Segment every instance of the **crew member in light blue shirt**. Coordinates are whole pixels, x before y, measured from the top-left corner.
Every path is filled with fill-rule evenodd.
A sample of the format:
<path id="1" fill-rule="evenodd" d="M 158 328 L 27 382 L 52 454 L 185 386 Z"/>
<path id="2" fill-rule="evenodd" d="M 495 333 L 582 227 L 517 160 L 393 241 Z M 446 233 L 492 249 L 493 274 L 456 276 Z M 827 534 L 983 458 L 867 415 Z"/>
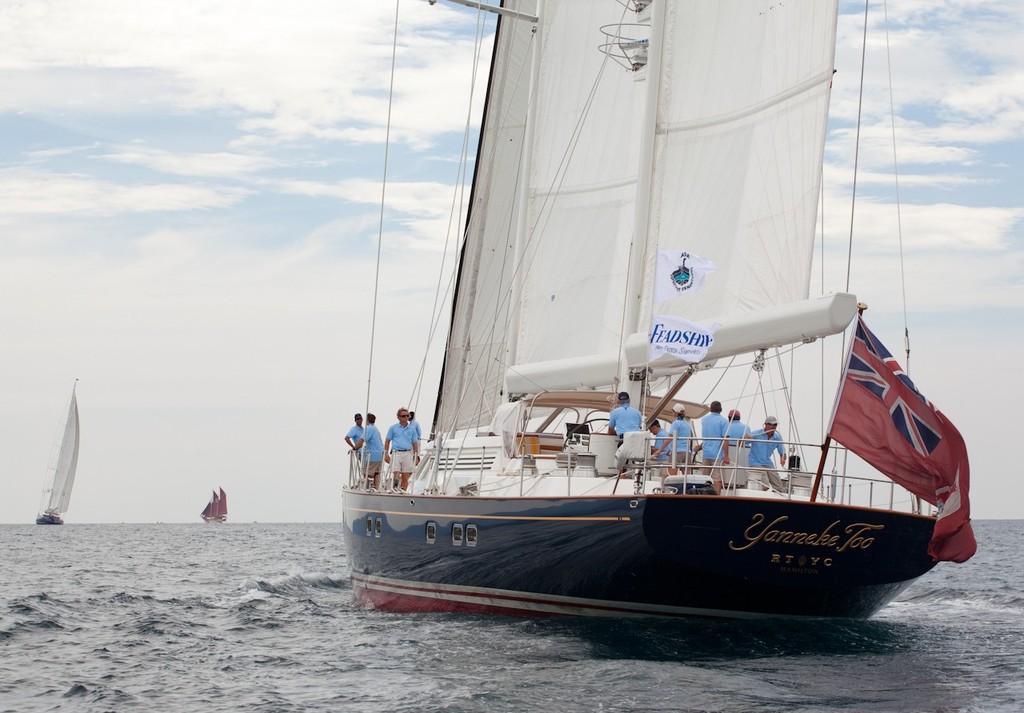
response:
<path id="1" fill-rule="evenodd" d="M 629 393 L 624 391 L 618 394 L 619 406 L 611 411 L 608 424 L 608 433 L 616 435 L 621 445 L 624 433 L 643 430 L 643 417 L 640 411 L 632 407 L 629 402 Z"/>
<path id="2" fill-rule="evenodd" d="M 705 470 L 711 475 L 716 492 L 722 492 L 722 475 L 719 464 L 729 464 L 728 449 L 728 443 L 720 439 L 726 438 L 728 426 L 728 420 L 721 414 L 722 408 L 720 401 L 713 401 L 710 405 L 710 413 L 704 416 L 701 422 L 703 461 L 705 465 Z"/>
<path id="3" fill-rule="evenodd" d="M 728 439 L 728 447 L 725 454 L 728 455 L 729 450 L 739 446 L 738 441 L 750 434 L 750 430 L 741 420 L 741 414 L 737 409 L 731 409 L 728 415 L 728 426 L 726 431 L 726 435 Z"/>
<path id="4" fill-rule="evenodd" d="M 655 437 L 651 448 L 655 466 L 660 477 L 663 490 L 667 478 L 669 474 L 674 473 L 674 471 L 668 467 L 670 457 L 668 452 L 671 446 L 671 439 L 667 436 L 660 436 L 662 429 L 659 421 L 656 418 L 652 423 L 649 428 L 650 433 Z"/>
<path id="5" fill-rule="evenodd" d="M 737 409 L 731 409 L 728 414 L 729 423 L 726 432 L 727 440 L 724 449 L 725 462 L 734 464 L 737 468 L 747 468 L 747 450 L 740 441 L 750 433 L 750 429 L 741 420 L 741 414 Z M 741 484 L 742 478 L 736 483 Z"/>
<path id="6" fill-rule="evenodd" d="M 364 429 L 363 437 L 356 444 L 363 452 L 364 469 L 363 473 L 367 487 L 378 488 L 384 451 L 384 444 L 380 433 L 375 424 L 375 414 L 368 412 L 366 418 L 367 424 Z"/>
<path id="7" fill-rule="evenodd" d="M 359 448 L 356 444 L 363 436 L 364 429 L 363 426 L 363 418 L 360 413 L 356 413 L 354 416 L 355 425 L 349 429 L 345 437 L 345 441 L 353 451 L 358 453 Z"/>
<path id="8" fill-rule="evenodd" d="M 392 425 L 387 432 L 384 448 L 384 458 L 386 462 L 391 463 L 393 454 L 393 475 L 400 477 L 400 490 L 407 491 L 409 478 L 414 468 L 419 462 L 419 442 L 416 427 L 410 425 L 410 412 L 404 407 L 398 410 L 397 415 L 399 422 Z"/>
<path id="9" fill-rule="evenodd" d="M 649 428 L 650 433 L 654 436 L 652 447 L 652 454 L 657 461 L 660 461 L 659 465 L 663 465 L 669 458 L 667 451 L 671 440 L 666 436 L 660 436 L 662 430 L 660 422 L 656 418 Z"/>
<path id="10" fill-rule="evenodd" d="M 421 427 L 419 423 L 416 419 L 415 412 L 410 410 L 410 417 L 409 421 L 410 425 L 414 427 L 416 431 L 416 437 L 418 441 L 422 441 L 422 431 Z"/>
<path id="11" fill-rule="evenodd" d="M 751 442 L 750 447 L 749 466 L 760 468 L 775 468 L 772 457 L 777 452 L 780 458 L 780 468 L 786 468 L 785 450 L 782 444 L 782 439 L 777 430 L 777 420 L 775 416 L 770 416 L 765 419 L 764 428 L 753 431 L 747 437 Z"/>
<path id="12" fill-rule="evenodd" d="M 669 434 L 675 438 L 675 459 L 676 465 L 684 468 L 684 473 L 687 472 L 684 467 L 689 463 L 690 449 L 690 440 L 692 436 L 692 427 L 685 417 L 685 408 L 681 403 L 673 406 L 676 417 L 669 429 Z M 666 454 L 672 447 L 670 438 L 664 448 Z M 676 469 L 669 469 L 669 474 L 676 475 Z"/>

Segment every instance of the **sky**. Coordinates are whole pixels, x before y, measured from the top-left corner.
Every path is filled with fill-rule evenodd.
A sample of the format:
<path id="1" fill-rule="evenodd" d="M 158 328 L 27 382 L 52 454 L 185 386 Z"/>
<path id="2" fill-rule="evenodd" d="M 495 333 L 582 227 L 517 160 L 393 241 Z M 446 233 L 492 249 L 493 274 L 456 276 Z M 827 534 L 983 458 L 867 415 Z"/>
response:
<path id="1" fill-rule="evenodd" d="M 0 5 L 0 523 L 31 523 L 75 379 L 83 427 L 81 457 L 68 522 L 195 522 L 214 486 L 228 491 L 233 521 L 337 521 L 347 465 L 343 437 L 357 411 L 373 410 L 387 427 L 399 406 L 411 405 L 426 426 L 433 410 L 447 313 L 445 303 L 466 181 L 460 159 L 466 125 L 475 129 L 488 58 L 475 53 L 476 12 L 440 3 L 402 0 L 393 104 L 388 103 L 395 3 L 342 0 L 123 3 L 110 0 L 34 0 Z M 1011 466 L 1013 407 L 1024 400 L 1018 366 L 1024 359 L 1024 205 L 1021 200 L 1024 117 L 1024 10 L 1018 0 L 891 0 L 871 3 L 849 289 L 870 305 L 868 323 L 903 362 L 904 312 L 912 346 L 909 370 L 919 388 L 961 428 L 971 454 L 973 514 L 977 518 L 1024 517 L 1024 477 Z M 845 289 L 864 3 L 843 1 L 822 200 L 822 249 L 811 291 Z M 893 143 L 899 168 L 897 212 Z"/>

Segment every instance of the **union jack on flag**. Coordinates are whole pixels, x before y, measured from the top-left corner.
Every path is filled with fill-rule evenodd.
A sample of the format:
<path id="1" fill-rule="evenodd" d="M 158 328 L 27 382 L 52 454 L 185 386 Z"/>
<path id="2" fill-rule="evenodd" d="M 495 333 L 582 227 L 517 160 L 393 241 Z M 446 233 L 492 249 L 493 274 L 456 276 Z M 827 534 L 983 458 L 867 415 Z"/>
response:
<path id="1" fill-rule="evenodd" d="M 886 348 L 858 317 L 856 328 L 829 431 L 830 436 L 912 493 L 939 507 L 940 512 L 928 551 L 936 559 L 963 562 L 975 553 L 976 546 L 969 516 L 969 464 L 964 440 L 955 426 L 923 396 Z"/>
<path id="2" fill-rule="evenodd" d="M 926 457 L 936 450 L 943 438 L 935 422 L 935 410 L 932 405 L 915 386 L 909 376 L 904 373 L 895 359 L 860 320 L 856 329 L 855 340 L 847 368 L 848 377 L 875 395 L 885 404 L 894 427 L 901 436 L 920 454 Z M 898 396 L 890 380 L 894 377 L 905 387 Z M 914 396 L 908 404 L 903 395 L 908 392 Z"/>

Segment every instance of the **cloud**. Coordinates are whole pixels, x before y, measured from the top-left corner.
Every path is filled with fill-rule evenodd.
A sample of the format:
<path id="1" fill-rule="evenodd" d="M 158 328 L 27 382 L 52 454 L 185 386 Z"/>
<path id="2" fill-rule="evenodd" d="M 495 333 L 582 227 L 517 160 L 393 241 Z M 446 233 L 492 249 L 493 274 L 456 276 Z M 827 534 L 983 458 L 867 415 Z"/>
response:
<path id="1" fill-rule="evenodd" d="M 233 152 L 190 153 L 178 152 L 142 146 L 116 148 L 112 151 L 98 152 L 96 156 L 100 159 L 130 165 L 141 166 L 157 172 L 175 175 L 193 177 L 247 179 L 254 173 L 276 167 L 280 162 L 270 158 Z"/>
<path id="2" fill-rule="evenodd" d="M 6 48 L 0 60 L 0 110 L 59 114 L 69 109 L 91 113 L 217 113 L 236 116 L 241 129 L 282 143 L 308 137 L 337 140 L 383 141 L 388 109 L 394 7 L 384 3 L 365 3 L 355 13 L 348 4 L 326 1 L 305 3 L 301 12 L 279 2 L 230 0 L 212 5 L 194 0 L 149 3 L 130 12 L 117 0 L 43 0 L 0 7 L 0 45 Z M 391 138 L 421 147 L 431 145 L 438 134 L 463 130 L 469 111 L 463 98 L 474 67 L 473 15 L 416 2 L 403 6 Z M 481 81 L 486 74 L 488 37 L 475 66 Z"/>
<path id="3" fill-rule="evenodd" d="M 110 216 L 122 213 L 207 210 L 225 208 L 236 204 L 250 194 L 249 190 L 237 187 L 163 183 L 143 184 L 122 184 L 78 174 L 58 174 L 28 169 L 0 169 L 0 215 L 33 214 L 47 216 L 58 214 L 73 214 L 91 216 Z"/>

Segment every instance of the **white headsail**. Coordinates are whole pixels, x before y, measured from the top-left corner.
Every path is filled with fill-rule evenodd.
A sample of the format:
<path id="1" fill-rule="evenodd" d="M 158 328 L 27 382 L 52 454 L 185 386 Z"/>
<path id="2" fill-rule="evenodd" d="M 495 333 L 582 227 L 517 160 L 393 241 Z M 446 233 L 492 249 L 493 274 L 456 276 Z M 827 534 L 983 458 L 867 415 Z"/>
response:
<path id="1" fill-rule="evenodd" d="M 53 480 L 48 495 L 44 492 L 44 512 L 61 515 L 67 512 L 76 474 L 80 442 L 79 429 L 79 416 L 76 393 L 74 389 L 64 427 L 61 445 L 53 475 Z"/>

